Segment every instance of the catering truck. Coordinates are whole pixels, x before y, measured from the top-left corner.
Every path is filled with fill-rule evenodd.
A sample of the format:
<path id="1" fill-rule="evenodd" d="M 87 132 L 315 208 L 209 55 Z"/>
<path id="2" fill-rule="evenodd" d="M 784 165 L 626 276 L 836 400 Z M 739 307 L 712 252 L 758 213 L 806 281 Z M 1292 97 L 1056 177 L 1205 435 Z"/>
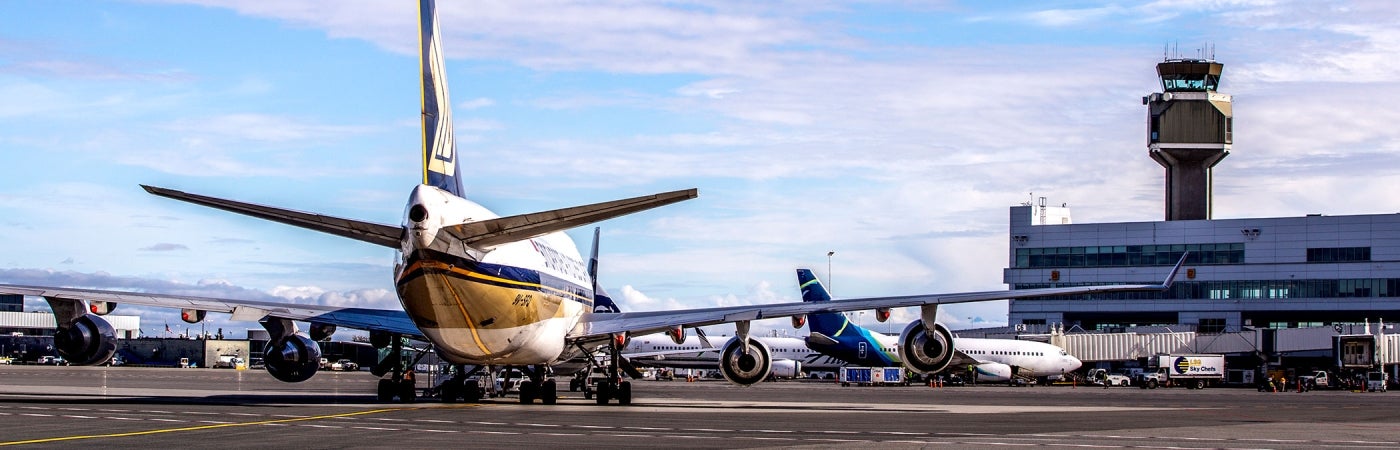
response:
<path id="1" fill-rule="evenodd" d="M 1175 355 L 1162 355 L 1149 357 L 1147 363 L 1148 368 L 1138 377 L 1138 387 L 1145 389 L 1154 389 L 1159 386 L 1173 385 L 1199 389 L 1222 382 L 1226 375 L 1224 356 L 1216 354 L 1179 354 Z"/>

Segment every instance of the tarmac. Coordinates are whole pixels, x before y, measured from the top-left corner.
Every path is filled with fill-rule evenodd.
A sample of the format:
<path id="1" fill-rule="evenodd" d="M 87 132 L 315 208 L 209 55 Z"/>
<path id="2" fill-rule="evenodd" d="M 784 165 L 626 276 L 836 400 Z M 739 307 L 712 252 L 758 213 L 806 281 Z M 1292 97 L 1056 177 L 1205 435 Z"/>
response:
<path id="1" fill-rule="evenodd" d="M 324 372 L 301 384 L 281 383 L 261 370 L 24 366 L 0 366 L 0 446 L 139 448 L 214 446 L 221 448 L 352 448 L 505 447 L 744 448 L 787 447 L 974 448 L 1237 448 L 1241 449 L 1400 448 L 1400 394 L 1335 391 L 1264 393 L 1242 388 L 1156 389 L 1049 386 L 1027 387 L 991 386 L 930 388 L 925 386 L 842 387 L 832 382 L 779 381 L 744 388 L 721 381 L 635 381 L 633 406 L 600 406 L 576 392 L 561 391 L 559 405 L 522 405 L 512 396 L 473 404 L 444 404 L 428 399 L 413 403 L 379 403 L 374 400 L 376 378 L 366 372 Z"/>

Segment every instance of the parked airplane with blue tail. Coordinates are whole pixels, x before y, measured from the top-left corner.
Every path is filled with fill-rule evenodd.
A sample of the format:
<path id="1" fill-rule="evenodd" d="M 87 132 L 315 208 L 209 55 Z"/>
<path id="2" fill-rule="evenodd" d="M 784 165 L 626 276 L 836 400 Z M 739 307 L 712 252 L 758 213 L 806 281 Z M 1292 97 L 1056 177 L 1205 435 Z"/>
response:
<path id="1" fill-rule="evenodd" d="M 975 369 L 977 381 L 1006 382 L 1016 376 L 1048 378 L 1056 378 L 1079 368 L 1083 363 L 1063 349 L 1047 343 L 1009 339 L 956 338 L 942 323 L 933 323 L 931 336 L 919 349 L 901 346 L 899 337 L 874 332 L 851 322 L 842 312 L 818 312 L 792 318 L 794 327 L 808 326 L 810 331 L 805 344 L 812 350 L 838 358 L 856 366 L 886 367 L 902 365 L 911 350 L 932 362 L 932 369 L 925 373 L 935 373 L 951 369 L 962 370 L 971 367 Z M 828 302 L 833 299 L 810 269 L 797 269 L 798 279 L 804 302 Z M 889 309 L 877 309 L 875 316 L 882 323 L 890 318 Z M 923 326 L 916 322 L 909 326 Z"/>

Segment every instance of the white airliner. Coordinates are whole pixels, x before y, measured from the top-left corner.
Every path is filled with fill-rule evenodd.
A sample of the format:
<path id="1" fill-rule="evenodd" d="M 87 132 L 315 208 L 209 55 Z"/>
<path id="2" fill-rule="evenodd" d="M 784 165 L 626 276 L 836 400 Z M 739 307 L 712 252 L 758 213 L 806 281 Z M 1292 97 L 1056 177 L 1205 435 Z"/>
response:
<path id="1" fill-rule="evenodd" d="M 719 357 L 721 348 L 709 344 L 713 342 L 725 343 L 732 338 L 725 336 L 687 336 L 683 342 L 677 343 L 662 334 L 633 337 L 621 354 L 635 365 L 684 369 L 696 369 L 715 370 L 719 368 Z M 804 339 L 793 337 L 779 337 L 753 336 L 752 338 L 767 347 L 771 356 L 771 377 L 790 378 L 799 377 L 806 370 L 834 370 L 848 363 L 830 356 L 824 355 L 807 347 Z"/>
<path id="2" fill-rule="evenodd" d="M 935 323 L 933 327 L 946 336 L 953 349 L 932 364 L 947 370 L 960 371 L 969 367 L 974 369 L 977 381 L 1001 382 L 1010 380 L 1014 377 L 1034 377 L 1056 379 L 1081 367 L 1082 362 L 1058 346 L 1040 342 L 1008 339 L 956 338 L 941 324 Z M 807 314 L 809 333 L 804 345 L 817 352 L 838 358 L 853 365 L 882 367 L 902 365 L 900 338 L 871 331 L 851 322 L 845 314 L 830 312 Z M 833 301 L 829 294 L 813 272 L 807 269 L 797 269 L 798 280 L 804 302 L 820 303 Z M 885 311 L 877 310 L 876 319 L 882 322 L 890 317 Z"/>
<path id="3" fill-rule="evenodd" d="M 903 348 L 914 349 L 905 361 L 912 369 L 923 370 L 920 361 L 948 351 L 948 336 L 936 332 L 935 319 L 937 304 L 1120 291 L 1166 289 L 1181 264 L 1156 283 L 845 299 L 822 304 L 792 303 L 645 312 L 621 312 L 597 286 L 596 233 L 592 260 L 587 264 L 563 230 L 697 197 L 697 190 L 690 189 L 555 210 L 502 217 L 463 197 L 434 1 L 419 0 L 419 30 L 422 103 L 422 149 L 414 156 L 422 161 L 422 184 L 411 188 L 402 225 L 382 224 L 241 202 L 145 185 L 152 194 L 357 240 L 398 251 L 393 275 L 402 310 L 381 310 L 57 287 L 0 285 L 0 293 L 43 296 L 53 309 L 58 327 L 54 342 L 60 354 L 76 364 L 99 364 L 110 359 L 115 349 L 113 328 L 101 317 L 121 303 L 180 308 L 185 319 L 197 324 L 207 312 L 230 313 L 233 320 L 259 321 L 271 337 L 264 358 L 268 372 L 281 381 L 300 382 L 315 375 L 321 353 L 317 343 L 340 327 L 368 330 L 373 344 L 395 350 L 372 372 L 390 377 L 379 382 L 378 395 L 383 400 L 412 398 L 412 378 L 404 377 L 400 349 L 405 338 L 424 340 L 447 362 L 464 366 L 519 366 L 530 379 L 522 386 L 521 402 L 556 402 L 554 373 L 583 368 L 570 361 L 592 361 L 584 356 L 606 347 L 614 356 L 629 334 L 668 333 L 678 342 L 683 342 L 686 328 L 735 323 L 735 337 L 722 347 L 720 369 L 730 381 L 750 385 L 766 378 L 772 366 L 768 346 L 748 336 L 752 320 L 799 316 L 810 313 L 920 306 L 923 316 L 904 336 Z M 617 373 L 618 357 L 613 356 L 608 379 L 599 386 L 598 403 L 631 403 L 631 386 Z M 476 381 L 461 376 L 441 387 L 445 399 L 472 398 Z M 309 334 L 300 332 L 294 321 L 309 322 Z"/>

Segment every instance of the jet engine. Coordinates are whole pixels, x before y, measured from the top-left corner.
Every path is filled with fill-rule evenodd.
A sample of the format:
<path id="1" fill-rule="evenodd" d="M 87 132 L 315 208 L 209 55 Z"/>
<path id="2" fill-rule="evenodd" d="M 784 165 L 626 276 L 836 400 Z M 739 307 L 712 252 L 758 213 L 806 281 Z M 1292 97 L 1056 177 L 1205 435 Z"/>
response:
<path id="1" fill-rule="evenodd" d="M 767 378 L 772 371 L 773 363 L 769 348 L 757 339 L 749 338 L 748 352 L 745 351 L 743 343 L 736 337 L 729 340 L 721 351 L 719 364 L 721 374 L 731 382 L 746 386 L 755 384 Z"/>
<path id="2" fill-rule="evenodd" d="M 665 332 L 676 345 L 683 345 L 686 339 L 686 332 L 683 326 L 675 326 Z"/>
<path id="3" fill-rule="evenodd" d="M 772 376 L 777 378 L 792 379 L 801 377 L 802 367 L 800 361 L 787 359 L 774 360 L 772 366 Z"/>
<path id="4" fill-rule="evenodd" d="M 302 382 L 313 376 L 319 368 L 319 364 L 322 353 L 318 345 L 308 337 L 302 334 L 292 334 L 269 342 L 264 351 L 264 361 L 266 369 L 274 378 L 284 382 Z"/>
<path id="5" fill-rule="evenodd" d="M 954 356 L 953 342 L 954 338 L 946 327 L 939 323 L 934 323 L 931 331 L 926 329 L 922 320 L 916 320 L 905 327 L 902 335 L 899 351 L 901 359 L 907 367 L 922 374 L 936 373 L 941 371 L 949 365 Z"/>
<path id="6" fill-rule="evenodd" d="M 54 339 L 54 345 L 60 355 L 74 365 L 94 365 L 104 363 L 110 359 L 115 353 L 115 330 L 109 323 L 97 315 L 93 314 L 84 314 L 67 326 L 61 326 L 57 329 Z"/>
<path id="7" fill-rule="evenodd" d="M 977 382 L 1004 382 L 1008 381 L 1013 377 L 1012 367 L 1006 364 L 989 362 L 977 364 L 975 368 Z"/>

